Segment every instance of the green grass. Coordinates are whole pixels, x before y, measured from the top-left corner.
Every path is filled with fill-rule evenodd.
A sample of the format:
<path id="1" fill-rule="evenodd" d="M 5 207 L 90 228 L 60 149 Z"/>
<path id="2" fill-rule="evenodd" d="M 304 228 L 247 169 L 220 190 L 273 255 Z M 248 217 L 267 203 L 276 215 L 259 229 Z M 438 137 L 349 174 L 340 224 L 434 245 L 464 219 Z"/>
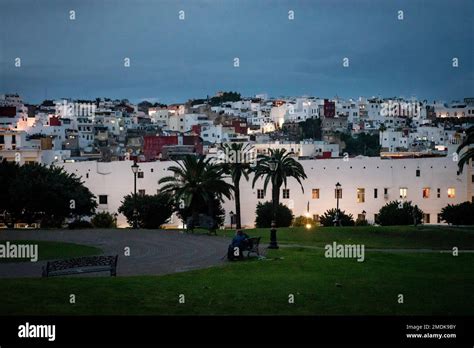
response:
<path id="1" fill-rule="evenodd" d="M 279 243 L 288 244 L 296 244 L 322 247 L 335 241 L 338 243 L 357 244 L 364 244 L 366 248 L 398 249 L 402 248 L 411 249 L 451 249 L 454 247 L 461 249 L 474 249 L 474 228 L 465 228 L 441 226 L 381 226 L 379 227 L 371 226 L 359 227 L 314 227 L 310 229 L 300 228 L 277 228 L 277 238 Z M 262 243 L 268 243 L 270 234 L 269 228 L 245 230 L 251 236 L 262 236 Z M 217 234 L 231 238 L 234 234 L 235 230 L 219 230 Z"/>
<path id="2" fill-rule="evenodd" d="M 303 248 L 285 248 L 269 251 L 265 260 L 252 259 L 242 262 L 227 263 L 223 266 L 161 276 L 111 277 L 70 277 L 39 279 L 1 279 L 0 284 L 0 314 L 63 315 L 106 315 L 110 314 L 131 315 L 367 315 L 473 315 L 474 308 L 474 253 L 464 253 L 454 256 L 450 253 L 396 253 L 372 251 L 367 248 L 396 248 L 451 249 L 454 245 L 461 249 L 474 249 L 474 230 L 466 228 L 421 226 L 416 228 L 412 226 L 349 228 L 282 228 L 278 230 L 279 243 L 306 246 L 323 246 L 334 241 L 339 243 L 364 244 L 366 248 L 365 262 L 358 262 L 354 259 L 325 259 L 323 250 Z M 40 258 L 45 259 L 75 256 L 100 252 L 99 249 L 66 243 L 40 242 Z M 255 229 L 247 231 L 251 236 L 262 236 L 262 244 L 268 243 L 270 229 Z M 230 238 L 235 231 L 219 230 L 219 234 Z M 186 304 L 178 304 L 179 294 L 185 294 Z M 76 304 L 69 304 L 69 297 L 72 293 L 76 295 Z M 289 293 L 295 295 L 295 304 L 288 304 Z M 398 294 L 404 294 L 404 304 L 397 303 Z"/>
<path id="3" fill-rule="evenodd" d="M 101 254 L 102 250 L 95 247 L 63 242 L 27 240 L 9 240 L 10 244 L 34 244 L 38 245 L 38 261 L 66 258 L 94 255 Z M 30 259 L 4 258 L 0 258 L 0 263 L 9 262 L 30 262 Z M 5 244 L 6 241 L 0 241 L 0 244 Z"/>
<path id="4" fill-rule="evenodd" d="M 466 315 L 474 313 L 474 254 L 461 254 L 455 257 L 450 254 L 430 253 L 397 254 L 376 252 L 367 252 L 365 261 L 360 263 L 353 259 L 327 259 L 321 250 L 291 248 L 271 251 L 268 259 L 232 263 L 225 266 L 163 276 L 64 278 L 26 279 L 3 279 L 0 283 L 0 314 L 22 314 L 59 315 L 90 314 L 105 315 L 109 314 L 168 315 L 251 315 L 257 314 L 300 315 Z M 178 304 L 178 294 L 185 294 L 186 304 Z M 288 294 L 295 294 L 295 304 L 288 304 Z M 69 304 L 70 293 L 76 294 L 76 304 Z M 404 304 L 397 303 L 398 293 L 404 295 Z"/>

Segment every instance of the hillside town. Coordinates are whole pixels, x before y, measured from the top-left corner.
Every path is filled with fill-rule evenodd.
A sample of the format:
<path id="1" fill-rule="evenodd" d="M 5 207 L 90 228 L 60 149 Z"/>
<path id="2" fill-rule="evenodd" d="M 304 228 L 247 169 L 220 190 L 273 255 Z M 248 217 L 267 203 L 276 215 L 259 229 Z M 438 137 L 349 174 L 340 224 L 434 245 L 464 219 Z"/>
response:
<path id="1" fill-rule="evenodd" d="M 474 98 L 466 98 L 461 102 L 421 101 L 378 97 L 353 99 L 305 97 L 271 98 L 263 93 L 247 98 L 235 92 L 218 92 L 215 96 L 168 105 L 143 101 L 135 105 L 129 101 L 100 98 L 93 100 L 46 100 L 37 105 L 28 104 L 17 94 L 5 94 L 0 97 L 0 158 L 17 164 L 36 163 L 61 167 L 80 178 L 96 197 L 99 211 L 115 214 L 119 227 L 129 227 L 125 216 L 117 213 L 124 197 L 133 190 L 133 177 L 129 167 L 136 162 L 135 190 L 142 196 L 160 192 L 159 180 L 166 175 L 174 160 L 181 160 L 189 155 L 219 158 L 223 144 L 242 143 L 250 145 L 254 161 L 259 154 L 266 155 L 272 150 L 283 149 L 300 162 L 308 175 L 303 192 L 290 181 L 281 194 L 282 202 L 297 216 L 309 216 L 317 223 L 324 212 L 334 207 L 333 187 L 338 182 L 346 194 L 340 197 L 342 207 L 355 217 L 375 223 L 380 207 L 391 201 L 412 202 L 424 210 L 423 222 L 427 224 L 443 224 L 440 214 L 444 206 L 474 200 L 472 165 L 461 175 L 457 175 L 457 148 L 465 137 L 467 128 L 474 122 Z M 253 226 L 255 221 L 255 204 L 271 199 L 260 181 L 255 185 L 250 180 L 242 182 L 242 225 Z M 225 225 L 232 225 L 233 200 L 226 200 L 223 205 L 225 212 Z M 175 213 L 167 226 L 181 226 L 182 220 Z"/>
<path id="2" fill-rule="evenodd" d="M 362 156 L 393 157 L 403 158 L 452 155 L 463 137 L 463 132 L 474 120 L 474 98 L 448 102 L 396 98 L 362 97 L 355 99 L 304 97 L 271 98 L 266 93 L 244 98 L 237 92 L 218 92 L 215 96 L 169 105 L 144 101 L 134 104 L 127 100 L 113 100 L 105 97 L 92 100 L 75 100 L 69 99 L 45 100 L 40 104 L 29 104 L 17 94 L 0 94 L 0 158 L 21 164 L 34 162 L 45 164 L 91 161 L 107 162 L 129 160 L 148 162 L 176 159 L 188 154 L 205 155 L 216 154 L 221 143 L 234 142 L 250 143 L 257 153 L 265 153 L 268 149 L 284 148 L 299 159 L 319 159 Z"/>

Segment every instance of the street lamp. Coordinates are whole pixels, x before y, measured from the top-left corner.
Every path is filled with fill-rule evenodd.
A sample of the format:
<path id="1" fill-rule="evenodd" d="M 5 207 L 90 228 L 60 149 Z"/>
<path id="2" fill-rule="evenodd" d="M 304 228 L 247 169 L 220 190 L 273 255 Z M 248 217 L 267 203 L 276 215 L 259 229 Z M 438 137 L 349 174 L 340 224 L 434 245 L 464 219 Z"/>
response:
<path id="1" fill-rule="evenodd" d="M 336 197 L 337 203 L 336 212 L 336 216 L 334 220 L 334 226 L 340 225 L 340 221 L 339 214 L 340 216 L 339 205 L 339 201 L 341 189 L 341 185 L 338 181 L 335 186 L 336 186 Z"/>
<path id="2" fill-rule="evenodd" d="M 272 186 L 272 215 L 270 242 L 268 249 L 278 249 L 279 247 L 277 243 L 276 231 L 276 208 L 277 210 L 275 195 L 280 193 L 279 192 L 275 192 L 273 185 Z M 272 172 L 272 176 L 273 176 L 277 168 L 278 163 L 274 157 L 273 157 L 268 161 L 270 171 Z"/>
<path id="3" fill-rule="evenodd" d="M 230 217 L 230 226 L 232 230 L 233 224 L 234 215 L 233 211 L 230 211 L 229 215 Z"/>
<path id="4" fill-rule="evenodd" d="M 138 228 L 138 223 L 137 219 L 138 215 L 137 208 L 137 196 L 136 191 L 137 175 L 139 167 L 139 166 L 135 160 L 134 163 L 131 167 L 132 171 L 134 175 L 134 201 L 133 220 L 133 228 L 136 229 Z"/>

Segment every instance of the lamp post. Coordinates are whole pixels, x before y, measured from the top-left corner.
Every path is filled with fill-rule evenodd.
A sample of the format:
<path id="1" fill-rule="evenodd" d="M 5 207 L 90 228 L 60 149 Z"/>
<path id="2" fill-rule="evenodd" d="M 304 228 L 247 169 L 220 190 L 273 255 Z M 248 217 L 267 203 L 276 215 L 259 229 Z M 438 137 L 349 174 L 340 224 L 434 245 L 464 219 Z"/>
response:
<path id="1" fill-rule="evenodd" d="M 339 214 L 340 216 L 339 207 L 339 201 L 341 189 L 341 185 L 338 181 L 335 186 L 336 188 L 336 197 L 337 203 L 336 212 L 336 216 L 334 222 L 334 226 L 340 226 L 340 221 Z"/>
<path id="2" fill-rule="evenodd" d="M 137 208 L 137 196 L 136 191 L 137 175 L 139 167 L 136 161 L 134 161 L 134 163 L 131 167 L 132 171 L 134 175 L 134 201 L 133 220 L 133 228 L 136 229 L 138 228 L 137 215 L 138 215 Z"/>
<path id="3" fill-rule="evenodd" d="M 268 249 L 278 249 L 279 247 L 277 243 L 276 228 L 276 208 L 277 210 L 275 195 L 279 193 L 275 192 L 274 188 L 272 183 L 272 215 L 270 242 Z M 270 170 L 272 173 L 273 176 L 277 168 L 277 161 L 273 158 L 271 158 L 269 162 L 269 166 Z"/>
<path id="4" fill-rule="evenodd" d="M 232 230 L 233 224 L 234 215 L 233 211 L 230 211 L 229 215 L 230 217 L 230 227 Z"/>

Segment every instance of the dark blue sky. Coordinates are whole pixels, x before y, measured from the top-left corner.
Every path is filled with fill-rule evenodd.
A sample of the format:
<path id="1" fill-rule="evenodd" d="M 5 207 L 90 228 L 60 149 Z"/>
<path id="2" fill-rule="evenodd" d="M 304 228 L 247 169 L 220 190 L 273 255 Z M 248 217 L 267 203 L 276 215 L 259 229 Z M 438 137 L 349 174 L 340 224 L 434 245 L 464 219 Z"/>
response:
<path id="1" fill-rule="evenodd" d="M 227 0 L 160 1 L 156 0 L 83 0 L 79 1 L 49 0 L 0 0 L 0 92 L 19 92 L 28 102 L 37 102 L 45 98 L 92 98 L 100 96 L 133 100 L 150 99 L 168 103 L 212 95 L 219 90 L 235 90 L 247 95 L 265 92 L 272 96 L 301 95 L 356 97 L 363 95 L 399 96 L 449 100 L 474 96 L 474 1 L 470 0 L 345 0 L 309 1 Z M 123 57 L 131 58 L 131 68 L 123 68 Z M 343 57 L 350 57 L 350 68 L 342 68 Z M 22 68 L 14 68 L 15 57 L 22 58 Z M 459 68 L 452 68 L 451 61 L 453 57 L 459 58 Z M 76 21 L 69 21 L 69 10 L 76 10 Z M 240 68 L 233 68 L 233 57 L 240 57 Z M 186 20 L 178 20 L 178 10 L 185 10 Z M 288 10 L 295 10 L 295 20 L 288 21 Z M 404 10 L 404 21 L 397 20 L 397 10 Z"/>

